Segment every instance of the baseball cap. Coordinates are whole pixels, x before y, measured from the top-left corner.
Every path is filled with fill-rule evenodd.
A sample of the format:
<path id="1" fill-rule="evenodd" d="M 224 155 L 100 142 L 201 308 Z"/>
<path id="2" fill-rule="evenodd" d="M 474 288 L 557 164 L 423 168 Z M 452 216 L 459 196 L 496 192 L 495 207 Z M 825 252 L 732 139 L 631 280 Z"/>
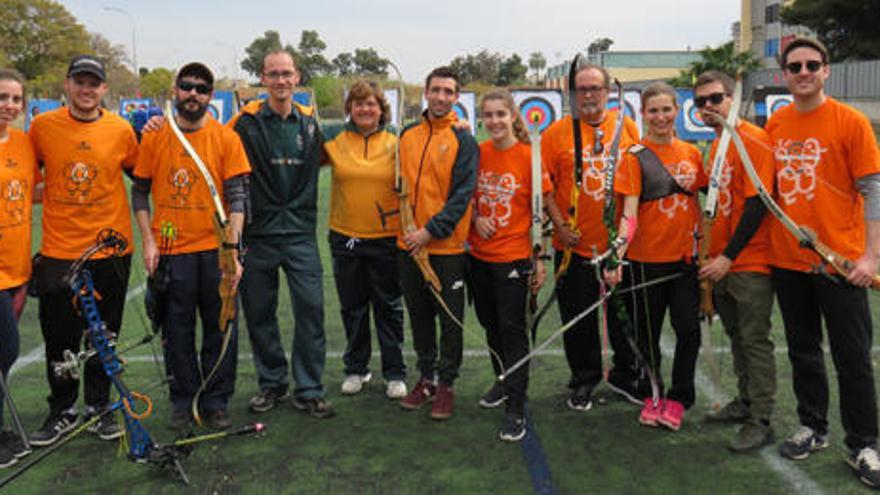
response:
<path id="1" fill-rule="evenodd" d="M 208 85 L 213 87 L 214 81 L 214 76 L 210 69 L 205 65 L 199 62 L 190 62 L 181 67 L 178 72 L 175 81 L 179 82 L 183 77 L 187 76 L 196 77 L 205 81 Z"/>
<path id="2" fill-rule="evenodd" d="M 90 74 L 96 77 L 102 81 L 106 81 L 106 75 L 103 63 L 91 55 L 79 55 L 72 58 L 67 73 L 67 78 L 82 74 Z"/>

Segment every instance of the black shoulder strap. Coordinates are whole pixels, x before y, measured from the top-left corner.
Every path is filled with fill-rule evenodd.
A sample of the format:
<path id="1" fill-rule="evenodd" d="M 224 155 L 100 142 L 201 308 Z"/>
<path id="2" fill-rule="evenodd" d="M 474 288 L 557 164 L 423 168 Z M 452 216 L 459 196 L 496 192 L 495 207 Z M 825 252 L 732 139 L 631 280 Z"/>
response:
<path id="1" fill-rule="evenodd" d="M 642 176 L 642 191 L 640 197 L 641 202 L 656 200 L 674 194 L 681 194 L 692 195 L 692 193 L 682 188 L 666 168 L 658 156 L 646 146 L 639 144 L 630 147 L 628 151 L 637 157 L 641 168 Z"/>

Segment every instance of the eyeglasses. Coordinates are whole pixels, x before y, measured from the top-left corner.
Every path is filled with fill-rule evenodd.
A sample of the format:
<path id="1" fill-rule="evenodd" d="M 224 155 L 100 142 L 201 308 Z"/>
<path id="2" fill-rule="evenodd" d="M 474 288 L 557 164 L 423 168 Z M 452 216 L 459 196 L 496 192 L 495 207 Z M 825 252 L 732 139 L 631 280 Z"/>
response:
<path id="1" fill-rule="evenodd" d="M 295 71 L 273 71 L 271 72 L 264 73 L 265 77 L 276 80 L 281 79 L 289 79 L 294 77 L 296 73 Z"/>
<path id="2" fill-rule="evenodd" d="M 580 86 L 575 88 L 576 92 L 586 94 L 596 94 L 606 89 L 601 86 Z"/>
<path id="3" fill-rule="evenodd" d="M 717 105 L 721 104 L 725 97 L 730 95 L 727 93 L 723 93 L 719 92 L 717 93 L 713 93 L 709 95 L 696 97 L 694 99 L 694 103 L 697 108 L 701 108 L 705 107 L 707 103 L 711 102 L 713 105 Z"/>
<path id="4" fill-rule="evenodd" d="M 203 95 L 207 95 L 212 91 L 212 87 L 210 85 L 203 83 L 194 83 L 186 81 L 180 81 L 177 88 L 183 92 L 189 92 L 195 90 L 198 94 Z"/>
<path id="5" fill-rule="evenodd" d="M 785 70 L 793 74 L 799 74 L 805 65 L 809 73 L 815 73 L 819 71 L 824 64 L 824 63 L 815 60 L 811 60 L 804 63 L 800 62 L 791 62 L 785 65 Z"/>

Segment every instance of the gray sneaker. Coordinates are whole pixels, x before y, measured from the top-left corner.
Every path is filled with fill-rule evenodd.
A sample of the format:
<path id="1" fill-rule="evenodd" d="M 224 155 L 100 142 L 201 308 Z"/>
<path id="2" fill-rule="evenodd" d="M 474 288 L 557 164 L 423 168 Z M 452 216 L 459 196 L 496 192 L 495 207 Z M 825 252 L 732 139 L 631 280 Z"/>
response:
<path id="1" fill-rule="evenodd" d="M 271 410 L 288 397 L 287 392 L 278 392 L 271 389 L 261 390 L 261 391 L 250 399 L 249 404 L 249 410 L 254 413 L 262 413 Z"/>
<path id="2" fill-rule="evenodd" d="M 771 444 L 774 440 L 774 433 L 771 426 L 758 422 L 748 422 L 740 428 L 728 446 L 731 451 L 737 453 L 747 453 L 756 451 L 765 446 Z"/>
<path id="3" fill-rule="evenodd" d="M 93 424 L 88 427 L 88 431 L 96 435 L 102 440 L 110 441 L 123 436 L 124 431 L 119 425 L 117 421 L 117 416 L 116 412 L 110 412 L 102 416 Z M 88 421 L 94 416 L 84 417 L 84 421 Z"/>
<path id="4" fill-rule="evenodd" d="M 874 447 L 865 447 L 858 451 L 854 451 L 850 453 L 846 460 L 847 464 L 856 472 L 862 482 L 868 486 L 875 488 L 880 487 L 880 458 L 877 451 Z"/>
<path id="5" fill-rule="evenodd" d="M 828 444 L 825 436 L 806 426 L 801 426 L 799 430 L 790 437 L 781 443 L 779 447 L 779 453 L 783 456 L 793 460 L 800 460 L 805 459 L 813 452 L 826 448 Z"/>
<path id="6" fill-rule="evenodd" d="M 50 413 L 40 430 L 32 434 L 29 440 L 31 445 L 43 447 L 52 445 L 56 442 L 66 433 L 74 429 L 79 423 L 79 416 L 75 413 L 64 412 L 60 413 Z"/>
<path id="7" fill-rule="evenodd" d="M 717 411 L 711 411 L 707 413 L 704 418 L 707 422 L 726 423 L 745 423 L 750 417 L 750 413 L 748 407 L 738 398 L 736 398 Z"/>

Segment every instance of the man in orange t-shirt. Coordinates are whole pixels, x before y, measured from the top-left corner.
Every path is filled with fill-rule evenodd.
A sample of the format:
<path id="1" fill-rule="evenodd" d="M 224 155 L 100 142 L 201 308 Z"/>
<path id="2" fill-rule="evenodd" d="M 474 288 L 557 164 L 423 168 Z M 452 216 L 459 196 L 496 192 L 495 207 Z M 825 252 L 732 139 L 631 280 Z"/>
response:
<path id="1" fill-rule="evenodd" d="M 576 94 L 582 140 L 583 169 L 580 180 L 580 191 L 575 191 L 573 120 L 570 115 L 552 124 L 542 135 L 542 159 L 555 189 L 546 206 L 554 227 L 555 266 L 558 272 L 566 249 L 571 249 L 571 261 L 556 283 L 560 315 L 563 322 L 571 320 L 598 299 L 600 288 L 595 269 L 590 263 L 591 258 L 607 250 L 609 233 L 603 223 L 606 169 L 618 113 L 605 111 L 612 81 L 605 68 L 586 63 L 576 74 Z M 588 411 L 592 406 L 591 398 L 594 387 L 602 380 L 601 346 L 598 334 L 598 316 L 590 315 L 563 334 L 563 344 L 570 371 L 568 407 L 576 411 Z M 618 320 L 616 311 L 606 311 L 609 336 L 614 353 L 613 367 L 607 376 L 609 388 L 634 403 L 640 404 L 636 387 L 636 370 L 635 359 Z M 624 122 L 619 150 L 620 154 L 640 138 L 635 123 L 627 117 Z M 570 227 L 572 196 L 577 198 L 576 230 Z"/>
<path id="2" fill-rule="evenodd" d="M 214 225 L 215 206 L 206 179 L 169 126 L 165 125 L 160 131 L 145 134 L 136 168 L 132 196 L 133 207 L 142 238 L 144 264 L 150 276 L 167 278 L 167 288 L 158 294 L 166 308 L 161 318 L 166 366 L 173 378 L 169 386 L 172 405 L 172 427 L 183 429 L 190 425 L 190 407 L 203 379 L 208 380 L 198 405 L 213 429 L 229 428 L 228 403 L 234 389 L 237 354 L 237 326 L 235 316 L 231 329 L 221 329 L 220 315 L 222 303 L 218 290 L 221 283 L 236 286 L 241 276 L 242 268 L 236 257 L 234 274 L 231 281 L 220 270 L 218 250 L 220 246 Z M 238 135 L 212 118 L 206 111 L 213 92 L 214 76 L 205 65 L 196 62 L 185 65 L 178 73 L 173 91 L 177 115 L 172 116 L 206 166 L 228 213 L 229 223 L 228 242 L 237 245 L 242 230 L 247 193 L 246 177 L 251 169 Z M 197 354 L 195 346 L 195 311 L 200 313 L 203 329 L 202 350 Z M 220 330 L 231 332 L 227 353 L 222 353 L 224 334 Z M 155 209 L 151 217 L 149 198 L 151 193 Z"/>
<path id="3" fill-rule="evenodd" d="M 847 461 L 863 482 L 874 487 L 880 486 L 880 460 L 875 446 L 878 434 L 876 392 L 871 355 L 872 325 L 867 290 L 877 273 L 880 256 L 880 154 L 869 121 L 863 114 L 825 95 L 824 84 L 830 74 L 828 52 L 822 44 L 810 38 L 797 38 L 789 43 L 781 55 L 783 75 L 795 102 L 775 112 L 765 127 L 775 148 L 777 202 L 795 224 L 813 230 L 818 239 L 851 263 L 849 274 L 828 273 L 814 253 L 800 246 L 797 239 L 777 221 L 771 230 L 772 278 L 785 327 L 794 391 L 798 401 L 797 411 L 802 427 L 779 446 L 782 456 L 800 460 L 827 445 L 829 393 L 822 346 L 822 318 L 826 322 L 829 345 L 838 378 L 841 418 L 849 454 Z"/>
<path id="4" fill-rule="evenodd" d="M 38 446 L 50 446 L 79 423 L 76 407 L 79 380 L 55 375 L 52 363 L 62 361 L 64 351 L 79 352 L 87 323 L 75 307 L 70 289 L 63 278 L 74 261 L 94 243 L 103 229 L 115 229 L 129 242 L 132 238 L 130 212 L 122 174 L 134 166 L 137 155 L 137 140 L 131 125 L 120 117 L 101 108 L 101 102 L 108 89 L 103 64 L 92 56 L 85 55 L 72 58 L 64 84 L 68 106 L 40 114 L 32 123 L 29 133 L 45 179 L 43 206 L 41 259 L 37 264 L 33 275 L 37 285 L 40 324 L 45 343 L 50 413 L 41 429 L 32 435 L 31 444 Z M 120 257 L 98 252 L 83 266 L 92 274 L 100 315 L 110 333 L 118 337 L 126 297 L 131 257 L 130 243 Z M 110 381 L 98 359 L 90 359 L 84 365 L 85 418 L 98 414 L 110 404 Z M 114 414 L 105 414 L 90 430 L 102 439 L 111 440 L 123 435 Z"/>
<path id="5" fill-rule="evenodd" d="M 769 237 L 770 219 L 766 219 L 766 208 L 742 165 L 742 160 L 732 144 L 725 152 L 719 182 L 716 215 L 704 240 L 709 239 L 709 262 L 700 268 L 700 277 L 713 281 L 713 302 L 729 336 L 737 378 L 738 395 L 721 409 L 707 414 L 706 418 L 711 421 L 745 423 L 728 445 L 733 452 L 751 452 L 773 441 L 770 417 L 773 409 L 776 384 L 774 346 L 770 337 L 773 297 L 769 265 Z M 719 120 L 728 118 L 733 102 L 734 80 L 725 74 L 717 71 L 708 71 L 698 77 L 694 89 L 695 103 L 705 121 L 714 128 L 716 135 L 720 138 L 723 129 Z M 744 121 L 737 121 L 736 128 L 745 143 L 749 155 L 767 190 L 773 190 L 774 163 L 766 131 Z M 719 138 L 713 143 L 708 163 L 713 164 L 719 145 Z"/>

